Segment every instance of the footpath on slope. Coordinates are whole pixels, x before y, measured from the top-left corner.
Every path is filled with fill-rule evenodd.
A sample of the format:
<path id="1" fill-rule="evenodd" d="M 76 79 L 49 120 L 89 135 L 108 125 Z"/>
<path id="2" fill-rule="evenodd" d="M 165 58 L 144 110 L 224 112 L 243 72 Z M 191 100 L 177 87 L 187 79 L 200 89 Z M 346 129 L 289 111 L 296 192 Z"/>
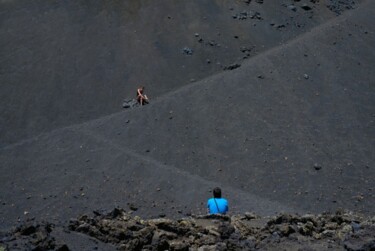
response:
<path id="1" fill-rule="evenodd" d="M 0 2 L 0 14 L 2 30 L 0 28 L 0 67 L 1 71 L 0 102 L 0 147 L 51 130 L 93 119 L 119 110 L 123 98 L 133 97 L 138 84 L 145 84 L 154 97 L 222 70 L 226 66 L 244 57 L 248 58 L 295 36 L 335 16 L 323 3 L 314 3 L 304 0 L 294 4 L 299 10 L 294 12 L 278 2 L 269 1 L 262 4 L 255 2 L 211 0 L 203 3 L 199 0 L 181 1 L 166 0 L 161 3 L 150 1 L 141 4 L 136 1 L 125 1 L 105 2 L 98 0 L 91 1 L 89 5 L 81 2 L 33 1 L 14 0 Z M 193 55 L 186 55 L 182 51 L 186 45 L 194 51 Z M 307 1 L 312 8 L 307 11 L 299 8 Z M 355 0 L 355 6 L 360 5 L 361 0 Z M 276 27 L 282 25 L 281 29 Z"/>
<path id="2" fill-rule="evenodd" d="M 294 43 L 303 39 L 307 36 L 311 36 L 312 34 L 321 32 L 320 30 L 328 27 L 336 23 L 339 23 L 345 19 L 351 16 L 357 12 L 362 9 L 367 7 L 372 9 L 370 0 L 363 0 L 359 6 L 356 9 L 344 12 L 345 13 L 329 20 L 323 24 L 312 28 L 312 29 L 297 37 L 287 41 L 282 44 L 269 49 L 269 50 L 263 52 L 244 61 L 242 69 L 247 65 L 257 62 L 257 60 L 264 57 L 277 51 L 283 50 L 283 48 L 293 46 Z M 87 121 L 80 123 L 54 129 L 48 132 L 44 132 L 32 137 L 24 139 L 14 143 L 0 147 L 0 149 L 6 148 L 11 148 L 18 145 L 36 140 L 41 136 L 48 134 L 55 131 L 62 130 L 79 125 L 89 124 L 94 121 L 108 120 L 112 117 L 123 113 L 131 110 L 125 110 L 117 112 Z M 166 99 L 169 99 L 178 93 L 183 92 L 186 90 L 200 86 L 205 83 L 210 79 L 216 76 L 226 75 L 232 73 L 229 71 L 223 71 L 195 82 L 191 83 L 179 88 L 161 95 L 154 99 L 152 99 L 151 106 Z M 243 70 L 240 68 L 235 71 Z M 332 6 L 336 6 L 333 3 Z M 344 11 L 341 8 L 340 11 Z M 119 101 L 119 107 L 121 104 Z"/>
<path id="3" fill-rule="evenodd" d="M 247 62 L 243 67 L 230 72 L 219 74 L 171 93 L 140 109 L 118 113 L 85 123 L 53 131 L 39 136 L 1 149 L 1 158 L 3 174 L 1 180 L 3 187 L 1 194 L 2 200 L 1 219 L 5 226 L 11 225 L 19 219 L 41 217 L 62 220 L 94 208 L 113 207 L 125 200 L 137 201 L 139 211 L 159 200 L 168 203 L 151 209 L 153 215 L 164 208 L 170 211 L 187 211 L 184 206 L 191 206 L 190 202 L 195 201 L 193 208 L 205 209 L 205 199 L 210 196 L 209 189 L 212 184 L 221 184 L 234 193 L 239 193 L 238 201 L 234 200 L 237 204 L 250 203 L 250 209 L 256 209 L 256 205 L 251 205 L 251 199 L 257 200 L 250 189 L 242 193 L 243 189 L 239 188 L 233 180 L 227 181 L 228 176 L 216 180 L 206 175 L 200 175 L 199 170 L 187 171 L 183 169 L 183 161 L 176 164 L 159 159 L 158 153 L 145 153 L 143 146 L 162 143 L 161 148 L 168 148 L 167 144 L 173 140 L 168 137 L 177 135 L 168 132 L 174 127 L 169 125 L 159 133 L 165 138 L 153 138 L 148 135 L 141 139 L 135 139 L 139 134 L 127 134 L 127 127 L 139 128 L 149 123 L 162 109 L 166 114 L 166 121 L 174 121 L 178 116 L 169 114 L 170 109 L 183 100 L 183 106 L 190 105 L 187 93 L 204 99 L 210 96 L 206 94 L 201 97 L 205 87 L 215 88 L 223 80 L 225 86 L 231 84 L 231 79 L 244 72 L 261 61 L 269 62 L 264 57 L 274 53 L 269 52 Z M 157 188 L 158 169 L 153 168 L 154 163 L 165 165 L 172 168 L 164 171 L 161 191 L 149 190 L 150 187 Z M 360 14 L 368 6 L 367 13 L 373 13 L 373 3 L 367 2 L 367 4 L 341 17 L 330 25 L 338 24 L 349 16 Z M 184 171 L 177 179 L 178 184 L 171 184 L 176 173 L 169 175 L 171 169 Z M 146 134 L 153 133 L 157 136 L 159 128 L 150 122 Z M 295 208 L 288 203 L 275 203 L 267 197 L 265 203 L 271 203 L 276 206 L 288 204 L 287 209 Z M 293 47 L 293 43 L 271 50 L 281 53 L 287 47 Z M 116 145 L 132 151 L 133 155 L 129 156 Z M 221 89 L 217 97 L 224 97 L 227 89 Z M 138 157 L 145 155 L 149 155 L 145 164 Z M 193 184 L 186 178 L 188 172 L 194 180 Z M 100 137 L 85 136 L 80 130 Z M 371 202 L 373 197 L 369 197 L 367 201 L 371 212 Z M 240 195 L 250 199 L 242 203 Z M 184 201 L 186 202 L 181 209 L 176 206 Z M 317 209 L 320 205 L 311 204 L 309 210 L 313 207 Z M 355 175 L 351 175 L 352 181 L 356 184 Z M 367 37 L 374 36 L 371 29 Z M 204 103 L 200 103 L 197 108 L 202 109 Z M 347 204 L 353 204 L 352 200 L 348 200 L 346 196 Z M 304 34 L 304 38 L 307 42 L 310 37 Z M 172 150 L 165 155 L 175 155 Z M 310 34 L 318 34 L 318 28 Z M 227 111 L 233 112 L 234 108 L 230 107 Z M 112 144 L 100 139 L 108 139 Z M 142 176 L 142 171 L 149 175 Z M 234 168 L 229 172 L 237 172 Z M 239 178 L 247 178 L 246 174 Z M 151 215 L 148 211 L 143 215 Z M 136 120 L 140 123 L 131 124 Z M 193 147 L 198 146 L 193 141 Z M 24 177 L 31 177 L 26 181 Z M 144 200 L 138 202 L 139 197 Z M 350 168 L 356 170 L 360 168 Z"/>
<path id="4" fill-rule="evenodd" d="M 289 195 L 287 203 L 305 204 L 307 211 L 327 204 L 327 210 L 336 207 L 358 207 L 371 213 L 374 209 L 372 205 L 374 198 L 371 191 L 373 171 L 370 167 L 374 160 L 371 152 L 373 148 L 370 138 L 373 132 L 371 113 L 374 106 L 374 94 L 370 81 L 375 75 L 367 68 L 374 64 L 373 55 L 374 33 L 371 24 L 374 8 L 369 0 L 357 9 L 333 20 L 288 43 L 248 60 L 242 67 L 229 72 L 221 73 L 179 89 L 155 100 L 150 106 L 115 114 L 81 126 L 133 151 L 182 170 L 230 186 L 248 185 L 246 191 L 250 193 L 258 187 L 272 188 L 279 177 L 283 178 L 277 185 L 282 188 L 294 182 L 298 184 L 283 194 L 275 193 L 273 197 L 280 200 Z M 273 150 L 276 156 L 280 155 L 288 137 L 292 139 L 289 144 L 290 150 L 270 167 L 263 163 L 266 159 L 261 159 L 265 149 L 255 148 L 259 145 L 280 143 L 280 150 Z M 236 155 L 246 140 L 252 142 L 247 145 L 250 150 L 237 158 L 230 156 L 226 162 L 218 160 L 221 155 Z M 258 177 L 253 178 L 254 173 L 263 171 L 263 184 L 256 183 Z M 235 103 L 238 93 L 242 94 L 243 104 Z M 207 160 L 219 148 L 215 161 Z M 295 193 L 299 195 L 297 199 L 289 197 Z M 295 167 L 288 165 L 293 158 Z M 241 165 L 250 168 L 246 170 L 240 169 Z M 254 132 L 262 132 L 252 138 Z M 272 190 L 267 194 L 272 197 Z M 257 140 L 262 137 L 268 140 Z M 263 194 L 258 190 L 256 194 Z"/>

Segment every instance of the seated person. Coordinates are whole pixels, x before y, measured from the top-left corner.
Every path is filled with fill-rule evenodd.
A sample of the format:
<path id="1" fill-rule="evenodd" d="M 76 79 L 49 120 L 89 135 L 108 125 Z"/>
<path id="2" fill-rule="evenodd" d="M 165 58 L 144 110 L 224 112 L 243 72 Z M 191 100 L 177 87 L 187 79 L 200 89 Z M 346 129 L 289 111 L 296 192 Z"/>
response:
<path id="1" fill-rule="evenodd" d="M 137 91 L 137 100 L 140 105 L 148 104 L 149 101 L 147 96 L 142 93 L 144 93 L 144 89 L 146 89 L 142 86 L 138 88 Z"/>
<path id="2" fill-rule="evenodd" d="M 209 199 L 207 205 L 209 214 L 226 214 L 228 210 L 228 203 L 226 199 L 225 198 L 221 198 L 221 190 L 219 187 L 215 187 L 213 191 L 213 195 L 214 197 Z"/>

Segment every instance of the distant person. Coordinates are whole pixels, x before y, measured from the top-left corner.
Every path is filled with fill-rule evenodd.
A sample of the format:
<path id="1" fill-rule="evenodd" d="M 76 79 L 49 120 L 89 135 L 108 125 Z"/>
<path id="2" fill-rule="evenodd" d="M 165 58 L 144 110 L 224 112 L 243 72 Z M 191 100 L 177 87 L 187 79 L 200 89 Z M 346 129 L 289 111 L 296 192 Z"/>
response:
<path id="1" fill-rule="evenodd" d="M 213 195 L 214 197 L 209 199 L 207 205 L 209 214 L 226 214 L 228 210 L 228 203 L 226 199 L 225 198 L 221 198 L 221 190 L 219 187 L 215 187 L 213 191 Z"/>
<path id="2" fill-rule="evenodd" d="M 141 86 L 137 89 L 137 99 L 138 103 L 142 106 L 142 105 L 150 103 L 149 102 L 148 98 L 144 93 L 145 87 Z"/>

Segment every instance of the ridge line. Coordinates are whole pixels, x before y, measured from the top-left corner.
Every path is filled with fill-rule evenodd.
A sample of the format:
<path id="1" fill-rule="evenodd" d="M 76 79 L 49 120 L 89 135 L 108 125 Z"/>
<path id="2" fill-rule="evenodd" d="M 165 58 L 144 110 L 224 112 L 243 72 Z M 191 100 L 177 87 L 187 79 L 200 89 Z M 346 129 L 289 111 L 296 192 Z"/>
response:
<path id="1" fill-rule="evenodd" d="M 353 12 L 356 12 L 361 9 L 366 5 L 370 3 L 368 0 L 365 1 L 355 9 L 348 11 L 341 15 L 328 20 L 328 21 L 317 26 L 313 27 L 309 30 L 291 39 L 286 41 L 283 43 L 268 49 L 254 56 L 243 61 L 243 65 L 248 65 L 260 57 L 264 57 L 274 52 L 274 51 L 278 51 L 284 48 L 284 47 L 288 47 L 299 41 L 312 34 L 319 33 L 322 29 L 326 28 L 330 25 L 335 22 L 343 22 L 347 16 L 351 16 Z M 177 93 L 182 90 L 199 85 L 202 82 L 207 82 L 208 79 L 216 78 L 218 76 L 224 75 L 228 73 L 228 72 L 223 70 L 201 79 L 198 81 L 182 86 L 178 89 L 172 90 L 162 95 L 155 98 L 151 104 L 155 103 L 161 99 L 163 100 L 168 98 L 172 94 Z M 241 71 L 242 66 L 240 67 L 229 71 L 230 72 Z"/>
<path id="2" fill-rule="evenodd" d="M 250 65 L 252 63 L 261 57 L 265 57 L 274 52 L 293 45 L 297 42 L 304 39 L 312 34 L 320 33 L 321 29 L 326 28 L 336 22 L 338 23 L 343 22 L 345 18 L 348 18 L 348 16 L 352 16 L 353 12 L 357 12 L 362 9 L 366 7 L 372 1 L 366 0 L 355 9 L 346 12 L 340 16 L 333 18 L 322 24 L 317 26 L 302 34 L 277 46 L 271 48 L 248 59 L 243 61 L 243 65 Z M 25 143 L 34 141 L 43 136 L 52 133 L 56 131 L 69 129 L 73 128 L 77 126 L 84 125 L 96 121 L 103 120 L 107 120 L 119 114 L 128 112 L 133 109 L 128 110 L 123 110 L 109 114 L 96 118 L 82 122 L 68 125 L 56 128 L 49 131 L 43 132 L 38 134 L 1 147 L 0 146 L 0 151 L 12 148 L 21 145 Z M 155 98 L 148 106 L 152 106 L 167 99 L 172 97 L 176 93 L 192 88 L 208 81 L 229 73 L 226 71 L 221 71 L 192 83 L 170 91 L 162 95 Z M 243 70 L 243 66 L 239 68 L 235 69 L 229 72 L 239 71 Z"/>
<path id="3" fill-rule="evenodd" d="M 87 136 L 104 143 L 110 145 L 120 151 L 126 154 L 136 158 L 144 162 L 147 162 L 152 165 L 156 165 L 158 167 L 183 176 L 183 177 L 187 177 L 192 178 L 205 184 L 209 183 L 213 184 L 212 187 L 216 186 L 219 184 L 211 179 L 203 178 L 203 177 L 178 168 L 177 167 L 161 163 L 161 162 L 153 158 L 139 154 L 133 150 L 118 144 L 100 135 L 94 133 L 88 129 L 73 129 L 73 128 L 69 131 L 76 132 L 80 132 Z M 241 197 L 245 196 L 252 198 L 252 202 L 255 198 L 256 201 L 262 201 L 268 204 L 273 204 L 278 207 L 291 212 L 299 212 L 303 209 L 291 207 L 282 203 L 277 201 L 271 200 L 269 198 L 261 197 L 250 192 L 245 191 L 239 188 L 234 187 L 227 184 L 220 184 L 220 186 L 225 188 L 226 191 L 231 191 L 236 194 L 241 194 Z"/>

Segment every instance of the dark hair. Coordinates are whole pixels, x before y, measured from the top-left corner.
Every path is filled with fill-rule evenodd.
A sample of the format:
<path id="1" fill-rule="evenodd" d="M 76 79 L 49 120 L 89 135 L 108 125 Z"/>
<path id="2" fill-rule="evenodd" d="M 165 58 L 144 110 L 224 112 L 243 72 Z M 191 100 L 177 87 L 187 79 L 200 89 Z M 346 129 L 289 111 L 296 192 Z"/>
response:
<path id="1" fill-rule="evenodd" d="M 221 198 L 221 189 L 219 187 L 215 187 L 217 188 L 214 188 L 213 193 L 214 198 Z"/>

